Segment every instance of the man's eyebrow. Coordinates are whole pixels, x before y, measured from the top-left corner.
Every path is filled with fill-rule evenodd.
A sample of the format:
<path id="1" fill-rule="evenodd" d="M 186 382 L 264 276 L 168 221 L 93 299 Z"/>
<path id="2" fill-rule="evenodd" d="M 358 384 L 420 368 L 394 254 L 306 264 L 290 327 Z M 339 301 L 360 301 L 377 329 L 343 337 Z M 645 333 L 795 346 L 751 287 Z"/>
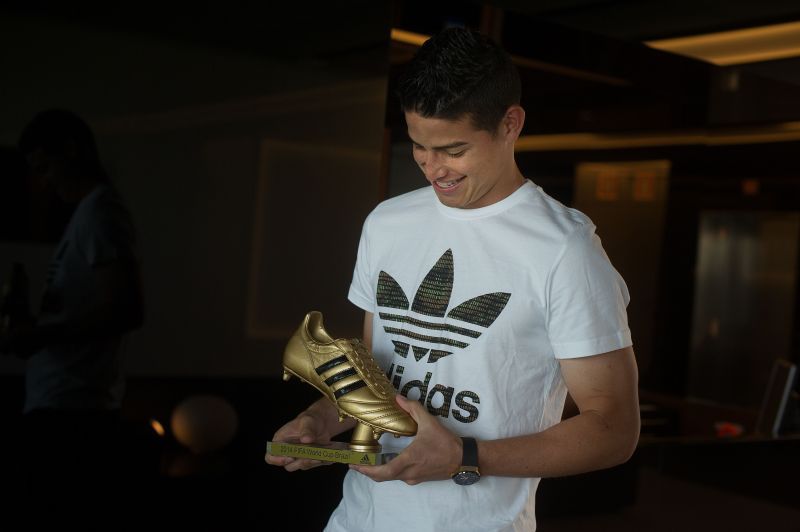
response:
<path id="1" fill-rule="evenodd" d="M 465 141 L 456 141 L 445 145 L 433 147 L 432 149 L 436 151 L 440 151 L 452 149 L 462 147 L 469 143 Z M 422 146 L 421 144 L 411 139 L 413 144 L 418 146 Z"/>

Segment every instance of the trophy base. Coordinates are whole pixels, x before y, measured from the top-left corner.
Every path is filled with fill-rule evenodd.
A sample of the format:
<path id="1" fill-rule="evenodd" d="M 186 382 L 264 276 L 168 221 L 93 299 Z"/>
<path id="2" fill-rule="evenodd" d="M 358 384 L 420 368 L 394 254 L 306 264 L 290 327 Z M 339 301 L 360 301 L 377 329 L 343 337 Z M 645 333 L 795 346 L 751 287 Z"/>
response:
<path id="1" fill-rule="evenodd" d="M 351 444 L 344 442 L 332 442 L 327 445 L 294 443 L 286 442 L 275 442 L 267 441 L 267 453 L 276 456 L 284 456 L 317 460 L 327 462 L 368 465 L 382 465 L 397 456 L 397 452 L 369 451 L 355 450 L 351 448 Z"/>

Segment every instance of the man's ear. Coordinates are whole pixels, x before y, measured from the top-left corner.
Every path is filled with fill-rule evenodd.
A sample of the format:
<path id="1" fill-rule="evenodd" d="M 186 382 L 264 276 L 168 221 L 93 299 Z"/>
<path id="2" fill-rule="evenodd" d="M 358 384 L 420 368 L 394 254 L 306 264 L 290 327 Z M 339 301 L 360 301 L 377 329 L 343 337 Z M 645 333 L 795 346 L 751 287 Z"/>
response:
<path id="1" fill-rule="evenodd" d="M 525 120 L 525 111 L 520 105 L 512 105 L 507 110 L 501 122 L 501 133 L 506 140 L 515 143 L 521 133 Z"/>

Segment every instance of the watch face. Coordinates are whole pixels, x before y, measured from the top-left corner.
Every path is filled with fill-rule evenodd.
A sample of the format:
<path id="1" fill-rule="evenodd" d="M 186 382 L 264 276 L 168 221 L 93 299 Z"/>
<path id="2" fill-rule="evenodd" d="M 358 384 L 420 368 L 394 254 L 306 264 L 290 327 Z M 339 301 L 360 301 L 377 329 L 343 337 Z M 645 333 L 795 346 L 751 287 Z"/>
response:
<path id="1" fill-rule="evenodd" d="M 470 485 L 476 483 L 480 478 L 480 473 L 473 471 L 460 471 L 452 477 L 455 483 L 459 485 Z"/>

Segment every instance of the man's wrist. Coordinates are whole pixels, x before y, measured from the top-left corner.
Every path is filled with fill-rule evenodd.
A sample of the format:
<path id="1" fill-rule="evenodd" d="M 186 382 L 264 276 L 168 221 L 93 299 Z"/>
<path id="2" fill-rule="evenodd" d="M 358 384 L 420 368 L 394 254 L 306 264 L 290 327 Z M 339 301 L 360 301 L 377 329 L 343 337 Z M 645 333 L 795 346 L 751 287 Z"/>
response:
<path id="1" fill-rule="evenodd" d="M 481 476 L 479 465 L 478 449 L 477 440 L 470 437 L 462 437 L 462 452 L 461 463 L 452 476 L 452 480 L 459 485 L 470 485 L 480 480 Z"/>

